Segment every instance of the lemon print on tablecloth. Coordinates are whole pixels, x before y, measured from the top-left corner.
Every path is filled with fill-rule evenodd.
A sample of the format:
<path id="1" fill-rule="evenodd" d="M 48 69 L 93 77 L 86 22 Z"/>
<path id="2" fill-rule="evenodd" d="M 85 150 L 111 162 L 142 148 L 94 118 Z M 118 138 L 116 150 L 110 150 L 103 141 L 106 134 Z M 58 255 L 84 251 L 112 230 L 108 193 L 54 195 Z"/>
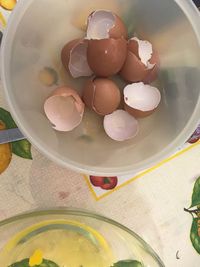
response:
<path id="1" fill-rule="evenodd" d="M 16 0 L 0 0 L 0 3 L 1 7 L 7 10 L 11 10 L 9 11 L 13 10 L 17 2 Z"/>
<path id="2" fill-rule="evenodd" d="M 24 140 L 18 141 L 13 142 L 9 144 L 8 143 L 2 144 L 0 144 L 0 174 L 2 174 L 8 167 L 10 163 L 12 158 L 12 154 L 14 154 L 22 158 L 27 159 L 32 159 L 31 149 L 31 145 L 25 138 Z M 0 107 L 0 131 L 3 130 L 15 128 L 17 127 L 10 113 L 6 110 Z"/>
<path id="3" fill-rule="evenodd" d="M 12 156 L 11 148 L 10 144 L 0 144 L 0 174 L 4 172 L 7 168 L 9 166 Z M 0 130 L 2 130 L 6 129 L 6 127 L 4 123 L 5 122 L 0 121 Z"/>

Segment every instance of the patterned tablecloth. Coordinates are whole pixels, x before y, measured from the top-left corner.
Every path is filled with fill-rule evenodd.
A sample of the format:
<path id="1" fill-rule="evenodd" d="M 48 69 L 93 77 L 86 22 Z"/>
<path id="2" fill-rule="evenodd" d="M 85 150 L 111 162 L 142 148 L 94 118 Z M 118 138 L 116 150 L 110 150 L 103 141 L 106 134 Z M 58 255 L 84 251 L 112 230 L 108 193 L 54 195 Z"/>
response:
<path id="1" fill-rule="evenodd" d="M 101 213 L 112 218 L 129 227 L 143 237 L 157 252 L 168 267 L 200 267 L 200 177 L 200 130 L 200 126 L 190 140 L 180 148 L 176 154 L 150 169 L 138 174 L 120 177 L 88 177 L 60 167 L 44 157 L 26 140 L 10 144 L 0 145 L 0 219 L 2 220 L 13 215 L 38 208 L 43 208 L 59 206 L 84 208 Z M 11 128 L 15 125 L 2 96 L 0 94 L 0 129 Z M 16 1 L 12 0 L 1 1 L 0 26 L 2 32 L 6 24 L 7 19 L 11 12 L 4 8 L 13 9 Z"/>

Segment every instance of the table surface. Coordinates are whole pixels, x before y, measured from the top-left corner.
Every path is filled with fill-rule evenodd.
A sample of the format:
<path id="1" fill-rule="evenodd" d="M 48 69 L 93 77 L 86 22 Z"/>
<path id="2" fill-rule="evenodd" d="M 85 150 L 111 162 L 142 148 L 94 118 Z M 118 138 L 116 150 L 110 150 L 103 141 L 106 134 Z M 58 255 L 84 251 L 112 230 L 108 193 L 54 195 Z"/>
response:
<path id="1" fill-rule="evenodd" d="M 197 212 L 192 212 L 200 203 L 200 164 L 200 147 L 199 136 L 194 136 L 193 140 L 193 144 L 186 144 L 182 146 L 176 154 L 150 169 L 139 174 L 135 174 L 128 176 L 118 177 L 113 190 L 106 190 L 92 185 L 90 178 L 58 166 L 44 157 L 26 141 L 13 145 L 11 151 L 9 145 L 0 145 L 0 220 L 10 217 L 19 213 L 41 208 L 57 207 L 75 207 L 82 208 L 97 212 L 116 220 L 130 228 L 144 238 L 155 250 L 163 260 L 167 267 L 200 267 L 200 232 L 197 227 L 198 223 Z M 0 95 L 0 121 L 10 114 L 5 111 L 8 109 L 1 94 Z M 5 25 L 10 12 L 1 9 L 0 19 L 2 30 Z M 183 210 L 190 207 L 192 202 L 194 207 L 187 210 Z M 3 122 L 7 125 L 7 121 Z M 0 122 L 0 130 L 2 126 Z"/>

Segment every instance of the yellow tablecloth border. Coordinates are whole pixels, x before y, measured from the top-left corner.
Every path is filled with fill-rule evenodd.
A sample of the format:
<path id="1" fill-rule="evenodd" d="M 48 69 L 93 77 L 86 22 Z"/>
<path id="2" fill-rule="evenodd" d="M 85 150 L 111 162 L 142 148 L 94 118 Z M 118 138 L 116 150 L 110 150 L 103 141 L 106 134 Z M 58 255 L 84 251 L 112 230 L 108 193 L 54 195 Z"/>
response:
<path id="1" fill-rule="evenodd" d="M 114 189 L 105 193 L 100 196 L 97 196 L 91 184 L 88 176 L 87 175 L 83 175 L 91 193 L 96 201 L 98 201 L 107 196 L 108 196 L 114 192 L 117 191 L 123 187 L 144 176 L 149 173 L 157 169 L 161 166 L 170 161 L 180 156 L 194 148 L 199 145 L 200 145 L 200 141 L 196 142 L 198 143 L 193 144 L 178 152 L 172 156 L 162 161 L 153 167 L 150 168 L 140 173 L 122 184 L 118 186 Z"/>

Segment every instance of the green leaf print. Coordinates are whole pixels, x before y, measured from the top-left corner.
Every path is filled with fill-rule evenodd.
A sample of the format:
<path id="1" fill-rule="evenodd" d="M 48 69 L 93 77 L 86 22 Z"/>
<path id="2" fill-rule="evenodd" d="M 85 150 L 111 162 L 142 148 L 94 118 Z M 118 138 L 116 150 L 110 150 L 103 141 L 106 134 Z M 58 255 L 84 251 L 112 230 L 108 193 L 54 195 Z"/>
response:
<path id="1" fill-rule="evenodd" d="M 25 267 L 29 266 L 29 259 L 24 259 L 26 260 L 23 260 L 19 262 L 17 262 L 9 266 L 10 267 Z"/>
<path id="2" fill-rule="evenodd" d="M 114 264 L 112 267 L 142 267 L 143 265 L 139 262 L 135 260 L 122 260 L 124 261 L 120 261 Z"/>
<path id="3" fill-rule="evenodd" d="M 25 140 L 21 140 L 21 141 L 12 142 L 12 152 L 18 156 L 27 159 L 32 159 L 31 150 L 31 145 L 29 141 Z M 18 127 L 17 126 L 12 117 L 10 113 L 4 109 L 2 108 L 0 108 L 0 120 L 1 122 L 2 120 L 6 127 L 6 129 L 10 129 Z"/>
<path id="4" fill-rule="evenodd" d="M 16 155 L 23 158 L 28 159 L 32 159 L 31 149 L 31 145 L 29 141 L 25 140 L 21 140 L 21 141 L 12 142 L 12 152 Z"/>
<path id="5" fill-rule="evenodd" d="M 35 267 L 60 267 L 57 264 L 49 260 L 45 260 L 45 258 L 42 263 L 39 265 L 32 266 Z M 19 262 L 17 262 L 9 266 L 10 267 L 30 267 L 29 264 L 29 259 L 25 259 Z"/>
<path id="6" fill-rule="evenodd" d="M 193 246 L 197 252 L 198 253 L 200 254 L 200 218 L 194 218 L 193 221 L 190 234 L 190 238 L 193 245 Z"/>
<path id="7" fill-rule="evenodd" d="M 193 189 L 192 200 L 191 206 L 189 207 L 194 207 L 200 205 L 200 176 L 196 181 Z"/>
<path id="8" fill-rule="evenodd" d="M 17 126 L 12 117 L 10 113 L 4 109 L 2 108 L 0 108 L 0 120 L 3 121 L 6 126 L 7 129 L 16 128 Z"/>

